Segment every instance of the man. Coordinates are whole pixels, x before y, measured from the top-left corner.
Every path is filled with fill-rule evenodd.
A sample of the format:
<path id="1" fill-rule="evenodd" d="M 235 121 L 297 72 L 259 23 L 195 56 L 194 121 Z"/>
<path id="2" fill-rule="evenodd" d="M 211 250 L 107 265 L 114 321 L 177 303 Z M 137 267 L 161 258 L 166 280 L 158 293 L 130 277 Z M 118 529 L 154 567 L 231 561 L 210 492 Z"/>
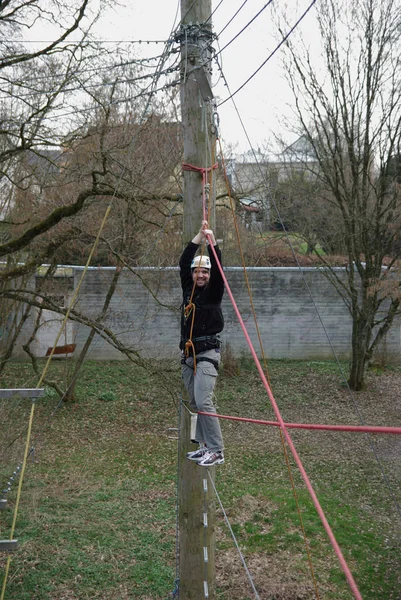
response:
<path id="1" fill-rule="evenodd" d="M 220 352 L 221 342 L 217 335 L 223 330 L 224 322 L 221 307 L 221 303 L 224 291 L 224 283 L 212 251 L 208 246 L 208 256 L 195 256 L 200 244 L 209 238 L 221 263 L 221 253 L 211 229 L 207 229 L 207 222 L 203 221 L 201 229 L 184 250 L 180 259 L 180 273 L 183 297 L 181 324 L 182 377 L 190 399 L 190 407 L 193 412 L 202 411 L 212 413 L 217 412 L 213 403 L 213 393 L 216 382 L 221 356 Z M 224 446 L 219 421 L 216 417 L 198 415 L 196 427 L 196 441 L 200 444 L 198 450 L 188 453 L 187 458 L 197 462 L 199 466 L 208 467 L 224 463 Z"/>

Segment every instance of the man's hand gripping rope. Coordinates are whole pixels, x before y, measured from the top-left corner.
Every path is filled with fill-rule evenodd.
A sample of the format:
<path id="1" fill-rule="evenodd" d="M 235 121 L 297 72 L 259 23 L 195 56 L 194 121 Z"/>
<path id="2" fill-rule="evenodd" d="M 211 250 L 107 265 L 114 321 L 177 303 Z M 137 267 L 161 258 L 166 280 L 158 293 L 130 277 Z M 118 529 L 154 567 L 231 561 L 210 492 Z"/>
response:
<path id="1" fill-rule="evenodd" d="M 194 373 L 196 373 L 196 357 L 195 348 L 192 339 L 192 334 L 195 317 L 196 306 L 192 301 L 196 284 L 197 272 L 194 279 L 194 283 L 189 303 L 184 308 L 184 317 L 186 321 L 189 318 L 192 312 L 192 320 L 191 324 L 190 337 L 186 342 L 184 348 L 184 354 L 186 358 L 190 356 L 192 351 L 194 362 Z M 208 228 L 208 223 L 206 220 L 202 220 L 202 224 L 199 231 L 195 236 L 192 241 L 195 244 L 200 245 L 202 242 L 207 244 L 216 245 L 215 237 L 212 230 Z M 203 254 L 203 247 L 202 252 Z"/>

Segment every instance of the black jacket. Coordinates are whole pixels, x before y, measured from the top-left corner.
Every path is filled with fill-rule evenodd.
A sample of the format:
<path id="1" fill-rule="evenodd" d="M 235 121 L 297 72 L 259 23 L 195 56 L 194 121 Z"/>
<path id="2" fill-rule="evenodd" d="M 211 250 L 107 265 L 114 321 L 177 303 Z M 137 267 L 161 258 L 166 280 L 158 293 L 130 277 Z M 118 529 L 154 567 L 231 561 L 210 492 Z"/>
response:
<path id="1" fill-rule="evenodd" d="M 205 288 L 199 289 L 195 288 L 194 296 L 192 300 L 195 305 L 195 317 L 192 335 L 196 353 L 215 347 L 217 343 L 212 340 L 196 340 L 195 338 L 207 336 L 214 336 L 222 331 L 224 326 L 224 321 L 221 307 L 221 303 L 224 291 L 224 283 L 212 251 L 208 246 L 208 251 L 211 263 L 211 271 L 209 283 Z M 183 303 L 181 309 L 181 337 L 180 348 L 184 349 L 185 343 L 189 338 L 192 320 L 192 312 L 186 320 L 184 314 L 184 307 L 189 303 L 193 287 L 191 264 L 199 245 L 189 242 L 182 254 L 179 262 L 181 282 L 183 293 Z M 221 252 L 217 244 L 214 248 L 221 265 Z"/>

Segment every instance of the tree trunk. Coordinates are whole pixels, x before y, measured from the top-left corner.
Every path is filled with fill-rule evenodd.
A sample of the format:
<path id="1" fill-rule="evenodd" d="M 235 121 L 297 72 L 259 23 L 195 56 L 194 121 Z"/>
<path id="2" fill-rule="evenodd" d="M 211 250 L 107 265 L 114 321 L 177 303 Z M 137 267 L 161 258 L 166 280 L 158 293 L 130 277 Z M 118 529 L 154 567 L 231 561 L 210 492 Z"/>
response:
<path id="1" fill-rule="evenodd" d="M 76 384 L 82 367 L 95 335 L 95 330 L 91 329 L 86 341 L 76 362 L 74 372 L 71 380 L 62 398 L 64 402 L 70 402 L 74 400 Z M 106 314 L 115 291 L 117 286 L 118 281 L 122 271 L 122 266 L 118 265 L 115 271 L 105 299 L 101 314 L 97 317 L 97 321 L 101 321 Z"/>
<path id="2" fill-rule="evenodd" d="M 355 391 L 360 391 L 364 389 L 365 385 L 365 363 L 363 355 L 359 347 L 355 348 L 353 346 L 352 353 L 352 359 L 349 380 L 348 378 L 348 383 L 351 389 Z"/>
<path id="3" fill-rule="evenodd" d="M 11 357 L 16 343 L 23 327 L 29 316 L 31 311 L 31 306 L 28 305 L 25 309 L 19 321 L 18 320 L 18 314 L 19 312 L 17 308 L 13 308 L 15 312 L 12 329 L 15 331 L 12 335 L 11 332 L 9 338 L 7 341 L 6 347 L 4 352 L 1 356 L 0 365 L 0 375 L 2 374 L 5 367 L 8 361 Z M 6 315 L 2 315 L 3 319 Z"/>
<path id="4" fill-rule="evenodd" d="M 362 391 L 365 387 L 365 379 L 366 369 L 369 358 L 369 354 L 371 334 L 371 320 L 364 316 L 354 317 L 353 318 L 352 341 L 352 352 L 350 372 L 348 383 L 351 389 L 355 391 Z"/>

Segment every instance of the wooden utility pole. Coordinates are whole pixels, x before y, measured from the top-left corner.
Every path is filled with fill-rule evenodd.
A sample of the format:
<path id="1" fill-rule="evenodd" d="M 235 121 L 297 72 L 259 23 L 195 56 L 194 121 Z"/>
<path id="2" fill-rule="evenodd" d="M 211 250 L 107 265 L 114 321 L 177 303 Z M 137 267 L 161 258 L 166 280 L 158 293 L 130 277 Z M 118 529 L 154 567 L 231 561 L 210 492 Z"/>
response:
<path id="1" fill-rule="evenodd" d="M 196 448 L 190 441 L 190 416 L 186 406 L 181 406 L 181 427 L 179 461 L 179 532 L 180 550 L 179 573 L 179 600 L 215 599 L 215 504 L 213 491 L 209 475 L 214 479 L 214 468 L 203 468 L 185 458 L 187 452 Z M 183 132 L 184 162 L 202 168 L 210 167 L 212 160 L 212 149 L 215 142 L 212 133 L 212 110 L 210 84 L 210 69 L 209 54 L 207 48 L 212 39 L 211 8 L 211 0 L 181 0 L 181 109 Z M 183 229 L 184 245 L 193 238 L 200 228 L 203 216 L 202 207 L 202 175 L 198 172 L 183 170 L 183 196 L 184 200 Z M 214 226 L 209 216 L 209 225 Z M 215 198 L 211 197 L 212 204 Z"/>
<path id="2" fill-rule="evenodd" d="M 211 56 L 206 47 L 212 38 L 211 7 L 211 0 L 181 0 L 181 16 L 182 20 L 181 41 L 181 114 L 183 134 L 184 162 L 200 167 L 211 167 L 211 149 L 215 141 L 211 132 L 212 128 L 212 111 L 211 104 L 207 99 L 208 91 L 204 88 L 210 83 L 211 65 L 209 60 Z M 184 187 L 184 208 L 183 233 L 185 242 L 192 238 L 199 230 L 202 218 L 202 180 L 199 173 L 190 171 L 184 171 L 183 183 Z M 210 97 L 212 93 L 209 87 Z"/>

